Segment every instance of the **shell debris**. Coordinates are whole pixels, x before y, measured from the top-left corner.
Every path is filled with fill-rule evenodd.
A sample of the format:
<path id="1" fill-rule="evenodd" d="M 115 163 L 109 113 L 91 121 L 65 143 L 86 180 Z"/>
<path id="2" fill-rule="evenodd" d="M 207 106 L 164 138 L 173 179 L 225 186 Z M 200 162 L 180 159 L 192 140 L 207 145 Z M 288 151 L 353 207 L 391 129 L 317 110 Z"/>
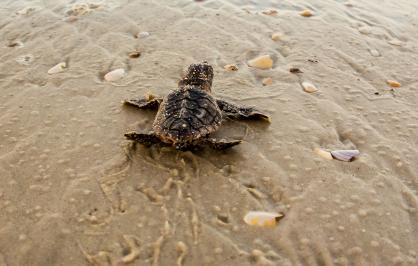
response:
<path id="1" fill-rule="evenodd" d="M 304 10 L 299 13 L 301 16 L 305 17 L 309 17 L 313 16 L 313 12 L 312 11 L 307 9 L 308 10 Z"/>
<path id="2" fill-rule="evenodd" d="M 272 78 L 270 77 L 266 77 L 268 78 L 264 78 L 262 81 L 263 86 L 267 86 L 272 84 L 273 82 Z"/>
<path id="3" fill-rule="evenodd" d="M 134 51 L 132 52 L 131 52 L 127 55 L 131 58 L 139 58 L 141 56 L 141 52 L 139 51 Z"/>
<path id="4" fill-rule="evenodd" d="M 271 212 L 257 211 L 250 211 L 245 215 L 243 219 L 245 223 L 252 226 L 267 227 L 273 227 L 277 225 L 280 220 L 284 217 L 284 214 L 280 213 Z"/>
<path id="5" fill-rule="evenodd" d="M 48 70 L 47 73 L 51 75 L 52 74 L 54 74 L 59 73 L 64 71 L 67 66 L 65 62 L 61 62 L 59 63 Z"/>
<path id="6" fill-rule="evenodd" d="M 356 157 L 360 154 L 359 150 L 334 150 L 336 151 L 331 151 L 331 154 L 334 159 L 347 162 L 350 162 L 356 159 Z"/>
<path id="7" fill-rule="evenodd" d="M 276 32 L 271 35 L 271 39 L 274 41 L 278 41 L 283 39 L 283 34 L 278 32 Z"/>
<path id="8" fill-rule="evenodd" d="M 301 82 L 303 83 L 301 84 L 303 88 L 304 91 L 309 93 L 313 93 L 319 90 L 311 83 L 306 81 L 305 82 Z"/>
<path id="9" fill-rule="evenodd" d="M 273 9 L 268 9 L 270 10 L 262 11 L 262 14 L 273 16 L 277 15 L 278 13 L 278 11 Z"/>
<path id="10" fill-rule="evenodd" d="M 224 68 L 225 70 L 230 72 L 235 71 L 237 71 L 239 69 L 237 65 L 233 64 L 228 64 L 224 66 Z"/>
<path id="11" fill-rule="evenodd" d="M 104 77 L 105 80 L 111 82 L 116 81 L 124 77 L 126 73 L 124 69 L 121 68 L 110 71 Z"/>
<path id="12" fill-rule="evenodd" d="M 328 151 L 326 151 L 320 148 L 315 148 L 314 152 L 315 150 L 315 154 L 316 153 L 323 158 L 327 159 L 328 160 L 332 160 L 333 158 L 330 152 Z"/>
<path id="13" fill-rule="evenodd" d="M 260 56 L 248 61 L 247 64 L 251 67 L 257 68 L 260 69 L 268 69 L 272 68 L 273 64 L 273 61 L 270 55 L 264 55 Z"/>
<path id="14" fill-rule="evenodd" d="M 402 85 L 398 82 L 394 80 L 387 80 L 386 83 L 390 86 L 394 88 L 402 87 L 400 86 Z"/>
<path id="15" fill-rule="evenodd" d="M 140 32 L 134 37 L 139 38 L 146 38 L 150 36 L 150 33 L 145 31 L 141 32 Z"/>

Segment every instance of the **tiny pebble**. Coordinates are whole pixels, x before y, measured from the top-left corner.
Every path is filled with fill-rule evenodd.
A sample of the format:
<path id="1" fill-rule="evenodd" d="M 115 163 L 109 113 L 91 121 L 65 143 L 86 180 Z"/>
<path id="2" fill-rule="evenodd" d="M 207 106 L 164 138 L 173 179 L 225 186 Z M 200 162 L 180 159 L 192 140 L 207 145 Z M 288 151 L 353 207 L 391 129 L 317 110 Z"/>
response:
<path id="1" fill-rule="evenodd" d="M 275 34 L 274 32 L 271 36 L 271 39 L 274 41 L 278 41 L 282 39 L 283 37 L 283 35 L 281 33 L 277 32 Z"/>
<path id="2" fill-rule="evenodd" d="M 273 82 L 272 78 L 270 77 L 266 77 L 268 78 L 265 78 L 262 80 L 262 84 L 265 86 L 271 85 Z"/>
<path id="3" fill-rule="evenodd" d="M 224 66 L 224 69 L 227 71 L 231 71 L 229 72 L 233 71 L 236 71 L 240 68 L 236 67 L 238 66 L 234 64 L 228 64 Z"/>
<path id="4" fill-rule="evenodd" d="M 313 16 L 313 12 L 309 10 L 305 10 L 299 13 L 299 14 L 304 17 L 309 17 Z"/>
<path id="5" fill-rule="evenodd" d="M 272 68 L 273 64 L 273 60 L 271 59 L 270 55 L 263 55 L 248 61 L 247 63 L 250 67 L 254 67 L 260 69 L 268 69 Z"/>
<path id="6" fill-rule="evenodd" d="M 304 82 L 302 82 L 302 86 L 305 92 L 312 93 L 316 92 L 317 91 L 319 90 L 311 83 L 306 81 Z"/>
<path id="7" fill-rule="evenodd" d="M 131 52 L 127 55 L 131 58 L 136 58 L 140 57 L 141 53 L 142 52 L 136 51 L 132 52 Z"/>
<path id="8" fill-rule="evenodd" d="M 390 86 L 396 88 L 400 87 L 401 85 L 400 83 L 394 80 L 387 80 L 386 83 Z"/>

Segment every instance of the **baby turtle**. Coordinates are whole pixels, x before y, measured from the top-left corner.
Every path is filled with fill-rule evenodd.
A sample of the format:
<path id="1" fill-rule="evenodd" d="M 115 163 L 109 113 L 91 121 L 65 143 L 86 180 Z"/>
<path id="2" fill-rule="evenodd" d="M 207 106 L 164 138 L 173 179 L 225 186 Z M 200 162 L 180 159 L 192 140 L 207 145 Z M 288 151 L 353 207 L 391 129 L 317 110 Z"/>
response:
<path id="1" fill-rule="evenodd" d="M 150 146 L 157 143 L 173 146 L 177 149 L 182 150 L 187 150 L 204 146 L 208 146 L 218 150 L 223 150 L 241 143 L 241 140 L 232 140 L 218 139 L 210 137 L 210 133 L 215 132 L 221 124 L 223 118 L 242 119 L 263 119 L 269 121 L 269 117 L 265 114 L 252 107 L 247 107 L 239 106 L 229 102 L 214 98 L 211 94 L 211 89 L 213 77 L 213 68 L 205 61 L 202 63 L 190 65 L 186 73 L 178 83 L 178 88 L 170 93 L 164 98 L 152 95 L 139 99 L 127 100 L 123 103 L 143 109 L 151 109 L 158 110 L 153 126 L 153 131 L 146 133 L 131 132 L 124 134 L 127 139 L 137 142 L 146 146 Z"/>

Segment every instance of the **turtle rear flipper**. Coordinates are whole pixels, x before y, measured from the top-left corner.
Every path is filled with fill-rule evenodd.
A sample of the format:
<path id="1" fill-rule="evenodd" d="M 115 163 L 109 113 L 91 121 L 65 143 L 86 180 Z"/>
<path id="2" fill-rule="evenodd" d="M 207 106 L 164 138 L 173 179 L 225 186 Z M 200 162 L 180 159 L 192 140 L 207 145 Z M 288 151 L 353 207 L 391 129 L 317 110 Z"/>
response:
<path id="1" fill-rule="evenodd" d="M 147 94 L 144 98 L 139 99 L 135 99 L 125 100 L 124 103 L 125 104 L 129 105 L 134 106 L 141 109 L 148 109 L 157 110 L 163 100 L 163 98 L 151 94 Z"/>
<path id="2" fill-rule="evenodd" d="M 243 141 L 239 140 L 229 140 L 212 138 L 208 138 L 204 140 L 203 139 L 201 145 L 209 146 L 211 148 L 215 150 L 224 150 L 232 147 L 241 143 Z"/>
<path id="3" fill-rule="evenodd" d="M 238 106 L 238 105 L 218 99 L 216 101 L 219 107 L 222 111 L 224 116 L 234 119 L 243 119 L 264 120 L 270 122 L 270 117 L 266 114 L 261 111 L 260 111 L 253 107 Z"/>
<path id="4" fill-rule="evenodd" d="M 161 141 L 153 132 L 149 133 L 145 133 L 129 132 L 130 133 L 125 133 L 124 136 L 128 139 L 146 146 L 152 146 L 150 145 L 161 143 Z"/>

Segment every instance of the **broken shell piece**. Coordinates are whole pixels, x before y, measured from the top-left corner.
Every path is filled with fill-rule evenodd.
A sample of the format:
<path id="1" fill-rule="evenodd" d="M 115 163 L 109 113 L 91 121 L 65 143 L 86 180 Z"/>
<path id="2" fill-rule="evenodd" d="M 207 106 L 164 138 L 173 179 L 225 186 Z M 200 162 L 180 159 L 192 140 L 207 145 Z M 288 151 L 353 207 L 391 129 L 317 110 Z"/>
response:
<path id="1" fill-rule="evenodd" d="M 127 55 L 131 58 L 136 58 L 140 57 L 141 53 L 142 52 L 136 51 L 132 52 L 131 52 Z"/>
<path id="2" fill-rule="evenodd" d="M 342 161 L 350 162 L 354 160 L 360 154 L 359 150 L 334 150 L 336 151 L 331 151 L 331 154 L 334 159 Z"/>
<path id="3" fill-rule="evenodd" d="M 262 11 L 262 13 L 266 15 L 270 15 L 274 16 L 277 15 L 278 11 L 273 9 L 269 9 L 271 10 Z"/>
<path id="4" fill-rule="evenodd" d="M 253 67 L 261 69 L 270 69 L 273 65 L 273 61 L 270 56 L 271 55 L 263 55 L 248 61 L 247 64 L 251 67 Z"/>
<path id="5" fill-rule="evenodd" d="M 389 86 L 396 88 L 400 87 L 401 85 L 400 83 L 394 80 L 388 80 L 386 81 Z"/>
<path id="6" fill-rule="evenodd" d="M 313 12 L 309 10 L 305 10 L 299 13 L 299 14 L 304 17 L 309 17 L 313 16 Z"/>
<path id="7" fill-rule="evenodd" d="M 306 81 L 305 82 L 301 82 L 303 83 L 301 84 L 303 88 L 304 91 L 309 93 L 313 93 L 319 90 L 311 83 Z"/>
<path id="8" fill-rule="evenodd" d="M 228 71 L 237 71 L 238 69 L 238 67 L 234 64 L 228 64 L 224 66 L 224 69 Z"/>
<path id="9" fill-rule="evenodd" d="M 265 86 L 271 85 L 273 82 L 272 78 L 270 77 L 266 77 L 268 78 L 265 78 L 262 80 L 262 84 Z"/>
<path id="10" fill-rule="evenodd" d="M 278 41 L 282 39 L 283 37 L 284 36 L 280 33 L 276 32 L 277 33 L 273 33 L 271 36 L 271 39 L 274 41 Z"/>
<path id="11" fill-rule="evenodd" d="M 316 148 L 314 151 L 320 156 L 323 158 L 330 160 L 334 159 L 333 158 L 330 152 L 328 151 L 326 151 L 320 148 Z"/>
<path id="12" fill-rule="evenodd" d="M 111 82 L 116 81 L 124 77 L 125 75 L 125 70 L 121 68 L 120 69 L 116 69 L 108 73 L 104 76 L 104 79 Z"/>
<path id="13" fill-rule="evenodd" d="M 150 33 L 148 32 L 143 31 L 145 32 L 140 32 L 135 36 L 138 38 L 145 38 L 150 36 Z"/>
<path id="14" fill-rule="evenodd" d="M 59 63 L 53 67 L 49 69 L 47 73 L 49 74 L 53 74 L 63 72 L 66 67 L 66 63 L 65 62 L 61 62 Z"/>
<path id="15" fill-rule="evenodd" d="M 279 221 L 284 217 L 284 214 L 280 213 L 276 213 L 259 211 L 250 211 L 245 215 L 243 219 L 248 225 L 264 227 L 271 227 L 276 226 Z"/>

